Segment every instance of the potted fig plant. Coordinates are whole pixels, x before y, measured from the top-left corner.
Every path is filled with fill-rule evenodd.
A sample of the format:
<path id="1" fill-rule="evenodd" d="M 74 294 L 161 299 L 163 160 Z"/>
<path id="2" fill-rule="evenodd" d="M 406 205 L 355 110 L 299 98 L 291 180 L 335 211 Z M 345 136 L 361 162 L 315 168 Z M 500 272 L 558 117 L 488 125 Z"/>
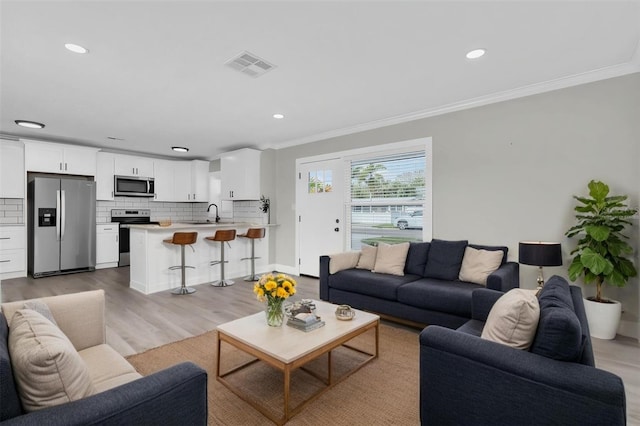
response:
<path id="1" fill-rule="evenodd" d="M 578 224 L 570 228 L 565 235 L 570 238 L 576 236 L 580 238 L 576 247 L 571 253 L 574 257 L 568 269 L 569 279 L 573 281 L 582 276 L 584 284 L 596 284 L 596 296 L 585 299 L 585 307 L 591 336 L 604 339 L 614 339 L 621 318 L 621 306 L 620 302 L 603 297 L 603 284 L 624 287 L 630 278 L 637 275 L 637 270 L 627 256 L 633 253 L 633 249 L 627 242 L 628 237 L 623 234 L 626 228 L 632 224 L 629 220 L 638 211 L 628 207 L 625 201 L 629 198 L 625 195 L 609 196 L 609 187 L 602 182 L 593 180 L 588 185 L 589 197 L 573 196 L 579 203 L 575 208 Z"/>

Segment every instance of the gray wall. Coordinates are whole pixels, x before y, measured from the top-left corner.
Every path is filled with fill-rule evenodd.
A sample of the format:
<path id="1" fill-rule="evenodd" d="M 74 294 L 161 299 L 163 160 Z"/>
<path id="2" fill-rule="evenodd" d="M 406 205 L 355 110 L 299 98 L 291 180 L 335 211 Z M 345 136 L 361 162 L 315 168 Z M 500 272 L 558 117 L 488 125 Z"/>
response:
<path id="1" fill-rule="evenodd" d="M 517 260 L 518 242 L 522 240 L 545 240 L 563 242 L 564 267 L 545 269 L 546 275 L 557 274 L 565 276 L 574 242 L 566 239 L 563 233 L 574 223 L 572 194 L 586 195 L 588 181 L 597 179 L 609 184 L 615 194 L 629 194 L 631 206 L 638 207 L 640 194 L 640 95 L 640 72 L 630 75 L 438 116 L 275 151 L 275 185 L 277 193 L 276 215 L 279 224 L 275 246 L 275 264 L 295 266 L 295 160 L 304 157 L 429 136 L 433 138 L 433 237 L 445 239 L 463 239 L 482 244 L 504 244 L 509 246 L 511 260 Z M 637 338 L 639 306 L 637 277 L 623 289 L 607 288 L 605 295 L 623 301 L 623 326 L 630 327 Z M 527 288 L 535 287 L 536 268 L 524 265 L 521 269 L 521 286 Z M 634 259 L 638 266 L 638 219 L 630 233 L 635 250 Z M 589 286 L 584 292 L 590 296 L 596 290 Z"/>

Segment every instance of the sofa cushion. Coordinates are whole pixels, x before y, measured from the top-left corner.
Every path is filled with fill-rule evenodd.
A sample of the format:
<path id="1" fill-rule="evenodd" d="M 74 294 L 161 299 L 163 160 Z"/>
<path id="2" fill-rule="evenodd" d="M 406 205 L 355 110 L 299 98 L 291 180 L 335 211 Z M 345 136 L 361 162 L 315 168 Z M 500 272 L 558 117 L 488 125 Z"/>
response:
<path id="1" fill-rule="evenodd" d="M 470 282 L 486 286 L 488 276 L 499 268 L 503 257 L 502 252 L 477 249 L 470 246 L 466 246 L 459 274 L 458 280 Z"/>
<path id="2" fill-rule="evenodd" d="M 87 366 L 91 380 L 96 389 L 96 392 L 101 392 L 129 382 L 138 379 L 142 377 L 121 355 L 108 345 L 103 344 L 79 351 L 79 354 Z"/>
<path id="3" fill-rule="evenodd" d="M 8 346 L 8 337 L 9 331 L 7 322 L 5 316 L 0 313 L 0 422 L 17 416 L 22 414 L 22 410 L 14 378 Z"/>
<path id="4" fill-rule="evenodd" d="M 531 352 L 550 358 L 562 361 L 578 361 L 581 356 L 583 338 L 581 324 L 573 308 L 573 304 L 570 293 L 569 285 L 565 279 L 554 275 L 545 285 L 539 295 L 540 313 L 540 318 L 537 331 L 531 348 Z"/>
<path id="5" fill-rule="evenodd" d="M 358 262 L 356 266 L 357 269 L 365 269 L 370 271 L 374 269 L 375 265 L 377 251 L 377 247 L 364 244 L 361 248 L 361 253 Z"/>
<path id="6" fill-rule="evenodd" d="M 409 242 L 390 245 L 385 243 L 379 243 L 376 257 L 375 266 L 373 272 L 378 273 L 383 273 L 403 276 L 406 259 L 409 247 Z"/>
<path id="7" fill-rule="evenodd" d="M 496 302 L 489 313 L 486 323 L 483 329 L 481 337 L 484 339 L 503 344 L 512 347 L 525 350 L 530 347 L 534 338 L 540 314 L 540 307 L 536 296 L 535 291 L 522 289 L 512 289 L 500 297 Z"/>
<path id="8" fill-rule="evenodd" d="M 33 411 L 80 399 L 96 393 L 91 381 L 87 367 L 67 337 L 52 323 L 36 311 L 25 309 L 16 311 L 12 318 L 9 330 L 9 351 L 21 401 L 26 411 Z"/>
<path id="9" fill-rule="evenodd" d="M 419 308 L 448 313 L 471 318 L 472 292 L 475 290 L 483 287 L 479 285 L 471 283 L 456 281 L 449 281 L 427 278 L 423 278 L 418 280 L 401 285 L 398 289 L 398 301 L 405 304 Z"/>
<path id="10" fill-rule="evenodd" d="M 52 313 L 47 304 L 42 301 L 38 299 L 30 300 L 24 302 L 23 307 L 25 309 L 30 309 L 35 311 L 39 313 L 54 324 L 55 326 L 59 326 L 58 325 L 54 318 Z"/>
<path id="11" fill-rule="evenodd" d="M 501 265 L 507 262 L 508 247 L 504 246 L 492 246 L 473 244 L 469 244 L 470 247 L 480 250 L 495 251 L 501 251 L 503 254 Z"/>
<path id="12" fill-rule="evenodd" d="M 360 252 L 356 251 L 351 251 L 347 252 L 339 253 L 329 255 L 330 259 L 329 266 L 329 273 L 334 274 L 342 270 L 348 269 L 355 268 L 357 264 L 360 257 Z"/>
<path id="13" fill-rule="evenodd" d="M 449 241 L 434 239 L 431 243 L 429 254 L 424 273 L 424 277 L 453 281 L 457 280 L 459 273 L 465 249 L 468 244 L 468 240 L 456 241 Z"/>
<path id="14" fill-rule="evenodd" d="M 341 290 L 380 298 L 393 301 L 397 300 L 397 288 L 401 285 L 419 278 L 418 276 L 412 275 L 399 276 L 386 274 L 376 274 L 370 271 L 354 269 L 339 272 L 328 277 L 328 283 L 329 287 Z"/>
<path id="15" fill-rule="evenodd" d="M 410 274 L 423 276 L 428 256 L 430 246 L 430 242 L 410 242 L 409 248 L 405 264 L 405 274 Z"/>

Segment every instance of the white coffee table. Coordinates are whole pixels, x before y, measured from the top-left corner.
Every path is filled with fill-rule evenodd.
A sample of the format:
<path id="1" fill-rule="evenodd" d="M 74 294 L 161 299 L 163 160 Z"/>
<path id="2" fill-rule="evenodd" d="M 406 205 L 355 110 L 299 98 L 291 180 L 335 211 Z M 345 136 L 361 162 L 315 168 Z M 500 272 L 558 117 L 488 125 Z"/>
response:
<path id="1" fill-rule="evenodd" d="M 307 404 L 378 356 L 380 316 L 357 310 L 354 318 L 349 321 L 337 320 L 334 314 L 337 305 L 316 300 L 317 313 L 326 322 L 325 326 L 307 333 L 285 325 L 279 327 L 269 327 L 266 323 L 265 313 L 261 312 L 217 326 L 218 340 L 218 353 L 216 369 L 216 379 L 275 423 L 281 425 L 300 412 Z M 226 377 L 256 362 L 263 361 L 284 373 L 284 404 L 282 417 L 276 417 L 263 406 L 251 399 L 240 389 L 228 381 Z M 291 372 L 326 353 L 328 354 L 327 379 L 312 375 L 323 381 L 326 386 L 295 407 L 289 407 Z M 341 345 L 369 356 L 347 374 L 334 381 L 332 377 L 331 351 Z M 221 374 L 222 341 L 257 358 Z M 370 353 L 345 345 L 348 341 L 372 329 L 375 333 L 375 352 Z"/>

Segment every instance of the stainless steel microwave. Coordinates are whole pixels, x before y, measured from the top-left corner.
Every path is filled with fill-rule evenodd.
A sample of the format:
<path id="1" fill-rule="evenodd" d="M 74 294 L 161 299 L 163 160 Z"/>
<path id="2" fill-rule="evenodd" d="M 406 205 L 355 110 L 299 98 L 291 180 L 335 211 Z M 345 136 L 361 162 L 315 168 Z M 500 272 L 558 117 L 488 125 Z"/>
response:
<path id="1" fill-rule="evenodd" d="M 155 191 L 154 182 L 154 178 L 147 177 L 127 176 L 116 176 L 114 178 L 114 195 L 117 196 L 146 197 L 154 197 Z"/>

